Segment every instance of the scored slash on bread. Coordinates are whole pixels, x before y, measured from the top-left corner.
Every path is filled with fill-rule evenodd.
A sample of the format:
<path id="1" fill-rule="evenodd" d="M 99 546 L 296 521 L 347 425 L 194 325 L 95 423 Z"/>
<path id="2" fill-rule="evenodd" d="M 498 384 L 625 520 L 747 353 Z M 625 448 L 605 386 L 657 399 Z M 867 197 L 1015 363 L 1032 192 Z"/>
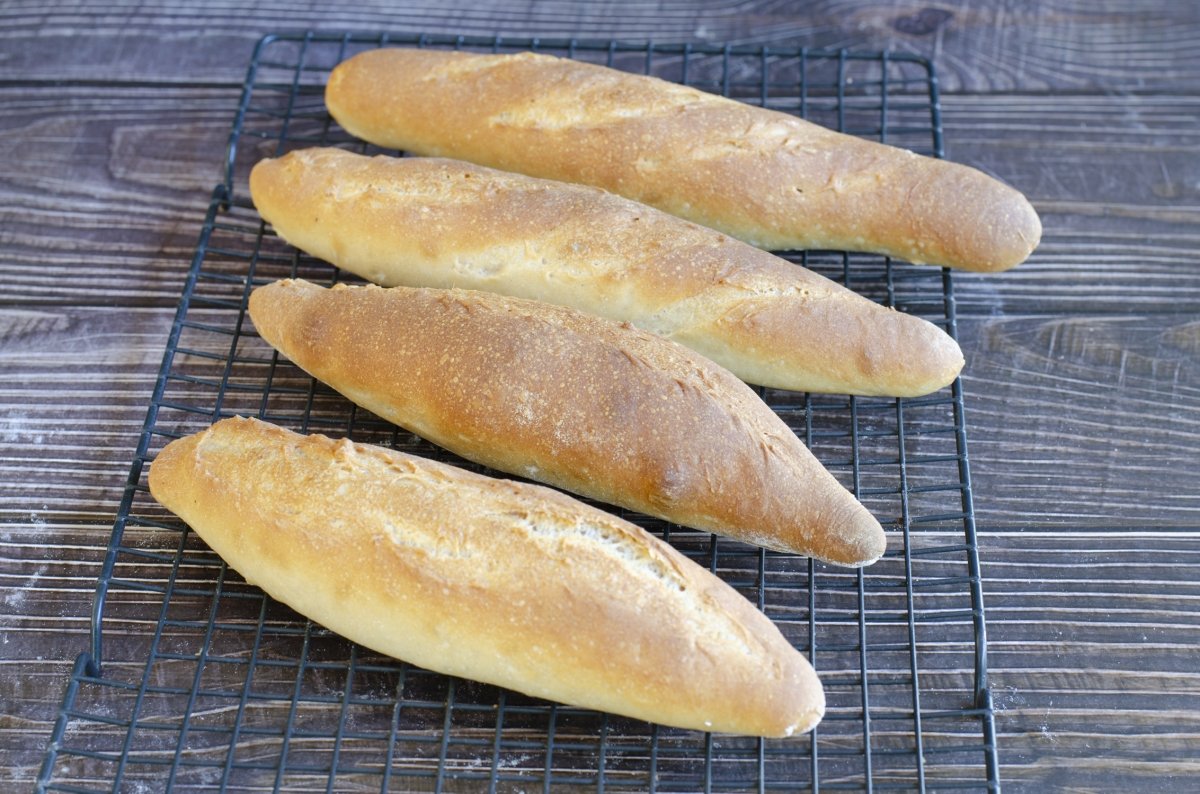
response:
<path id="1" fill-rule="evenodd" d="M 1020 192 L 975 169 L 826 129 L 788 114 L 757 107 L 654 78 L 536 53 L 497 55 L 427 49 L 386 48 L 361 53 L 337 65 L 328 79 L 324 101 L 335 120 L 351 134 L 378 145 L 424 155 L 451 157 L 527 175 L 598 186 L 771 250 L 820 248 L 877 252 L 911 261 L 986 272 L 1009 269 L 1025 260 L 1041 239 L 1039 215 Z"/>
<path id="2" fill-rule="evenodd" d="M 284 280 L 255 289 L 248 308 L 258 333 L 292 362 L 359 405 L 469 460 L 683 525 L 715 532 L 773 549 L 804 554 L 846 566 L 868 565 L 884 553 L 886 540 L 878 521 L 820 464 L 793 432 L 750 388 L 727 371 L 686 348 L 630 326 L 550 304 L 475 291 L 338 285 L 328 290 L 302 280 Z"/>
<path id="3" fill-rule="evenodd" d="M 749 382 L 790 390 L 904 397 L 926 395 L 951 383 L 964 365 L 961 350 L 951 336 L 927 321 L 879 305 L 811 271 L 712 230 L 595 188 L 533 178 L 440 158 L 366 157 L 337 149 L 306 149 L 257 163 L 250 176 L 251 195 L 260 213 L 283 239 L 309 253 L 384 286 L 457 287 L 494 292 L 555 303 L 635 325 L 694 349 Z"/>
<path id="4" fill-rule="evenodd" d="M 824 714 L 824 694 L 814 670 L 768 618 L 724 582 L 641 528 L 544 487 L 495 479 L 378 447 L 297 434 L 257 420 L 233 418 L 168 444 L 152 463 L 148 479 L 152 496 L 190 525 L 208 545 L 249 582 L 318 623 L 364 646 L 429 669 L 498 685 L 543 698 L 685 728 L 783 738 L 812 729 Z"/>

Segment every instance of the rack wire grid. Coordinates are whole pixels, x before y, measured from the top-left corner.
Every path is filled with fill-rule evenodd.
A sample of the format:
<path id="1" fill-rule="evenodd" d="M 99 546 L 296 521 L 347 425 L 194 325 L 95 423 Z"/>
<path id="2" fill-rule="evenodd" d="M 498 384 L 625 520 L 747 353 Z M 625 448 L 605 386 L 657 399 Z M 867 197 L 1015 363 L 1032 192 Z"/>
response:
<path id="1" fill-rule="evenodd" d="M 884 524 L 890 551 L 867 570 L 851 570 L 772 552 L 617 510 L 720 576 L 764 611 L 817 668 L 827 692 L 827 715 L 812 734 L 781 740 L 705 734 L 582 710 L 430 672 L 379 655 L 325 631 L 247 584 L 147 493 L 146 465 L 167 442 L 232 414 L 252 415 L 295 430 L 350 437 L 481 470 L 351 404 L 274 353 L 256 334 L 244 311 L 252 287 L 288 276 L 326 284 L 355 279 L 282 243 L 255 213 L 245 186 L 252 163 L 297 147 L 333 145 L 374 154 L 332 122 L 323 104 L 323 86 L 333 65 L 366 48 L 401 45 L 503 52 L 535 50 L 663 77 L 929 155 L 943 156 L 936 77 L 929 61 L 909 56 L 758 47 L 403 35 L 335 35 L 311 33 L 267 35 L 254 51 L 230 138 L 225 182 L 213 191 L 98 583 L 91 646 L 75 664 L 38 780 L 38 791 L 600 791 L 999 790 L 995 737 L 986 673 L 986 644 L 960 383 L 921 399 L 856 398 L 758 389 L 761 396 Z M 781 253 L 880 302 L 956 330 L 951 273 L 866 254 L 814 251 Z"/>

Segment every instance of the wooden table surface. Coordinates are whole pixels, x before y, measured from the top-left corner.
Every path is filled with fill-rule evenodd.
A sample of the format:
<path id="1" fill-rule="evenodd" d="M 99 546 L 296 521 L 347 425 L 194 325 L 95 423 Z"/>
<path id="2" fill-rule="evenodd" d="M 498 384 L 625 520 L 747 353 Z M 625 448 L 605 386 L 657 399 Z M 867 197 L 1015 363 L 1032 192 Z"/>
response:
<path id="1" fill-rule="evenodd" d="M 1200 4 L 1176 2 L 817 2 L 802 10 L 787 2 L 467 2 L 360 3 L 332 12 L 323 3 L 99 4 L 65 8 L 19 0 L 0 5 L 0 569 L 0 789 L 26 790 L 35 776 L 75 655 L 86 647 L 92 592 L 209 193 L 220 178 L 225 141 L 254 43 L 264 32 L 295 29 L 530 34 L 638 40 L 779 43 L 916 53 L 934 58 L 940 73 L 947 156 L 994 174 L 1026 192 L 1044 218 L 1044 241 L 1025 266 L 1000 276 L 964 275 L 956 280 L 959 336 L 968 361 L 963 374 L 1002 780 L 1007 789 L 1200 791 L 1200 344 Z"/>

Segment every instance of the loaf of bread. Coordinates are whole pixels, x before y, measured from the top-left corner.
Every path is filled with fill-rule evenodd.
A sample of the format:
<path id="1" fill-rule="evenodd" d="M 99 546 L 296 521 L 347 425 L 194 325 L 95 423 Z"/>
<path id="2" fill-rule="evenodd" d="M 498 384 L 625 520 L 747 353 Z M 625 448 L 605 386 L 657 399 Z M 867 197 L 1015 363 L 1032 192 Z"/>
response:
<path id="1" fill-rule="evenodd" d="M 529 175 L 597 186 L 772 250 L 821 248 L 877 252 L 913 261 L 980 271 L 1001 271 L 1023 262 L 1040 240 L 1041 228 L 1037 213 L 1019 192 L 976 170 L 829 130 L 784 113 L 763 109 L 662 80 L 540 54 L 498 55 L 415 49 L 389 48 L 364 52 L 336 66 L 329 79 L 324 99 L 331 114 L 348 132 L 373 143 L 421 154 L 451 157 Z"/>
<path id="2" fill-rule="evenodd" d="M 261 337 L 300 367 L 366 409 L 472 461 L 687 526 L 720 533 L 777 550 L 800 553 L 851 567 L 871 563 L 885 551 L 885 536 L 878 522 L 813 456 L 784 422 L 735 376 L 688 349 L 639 329 L 559 306 L 482 292 L 373 286 L 322 288 L 304 281 L 287 280 L 260 287 L 251 294 L 249 311 Z"/>
<path id="3" fill-rule="evenodd" d="M 727 236 L 598 189 L 523 176 L 440 158 L 366 157 L 336 149 L 306 149 L 256 164 L 249 182 L 255 205 L 283 238 L 307 252 L 379 284 L 484 290 L 560 304 L 635 325 L 692 348 L 749 382 L 791 390 L 893 396 L 919 396 L 951 384 L 964 362 L 955 340 L 929 322 L 881 306 L 817 274 Z"/>
<path id="4" fill-rule="evenodd" d="M 362 645 L 428 669 L 490 683 L 542 698 L 684 728 L 776 737 L 810 730 L 822 717 L 825 696 L 813 669 L 765 616 L 721 580 L 638 527 L 544 487 L 490 478 L 390 450 L 317 436 L 304 436 L 252 419 L 233 418 L 168 445 L 152 464 L 149 479 L 152 496 L 190 525 L 208 545 L 249 582 L 318 623 Z"/>

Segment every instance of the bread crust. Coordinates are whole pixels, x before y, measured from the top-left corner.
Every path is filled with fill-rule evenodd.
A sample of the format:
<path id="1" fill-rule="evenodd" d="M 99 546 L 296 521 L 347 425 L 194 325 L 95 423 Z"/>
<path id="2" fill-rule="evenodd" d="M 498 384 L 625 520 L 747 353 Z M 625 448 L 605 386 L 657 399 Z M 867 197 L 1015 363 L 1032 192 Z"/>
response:
<path id="1" fill-rule="evenodd" d="M 815 273 L 715 231 L 598 189 L 518 175 L 442 158 L 366 157 L 337 149 L 306 149 L 257 163 L 249 184 L 255 205 L 280 236 L 309 253 L 384 286 L 460 287 L 548 301 L 635 325 L 695 349 L 749 382 L 790 390 L 904 397 L 928 394 L 953 382 L 964 361 L 957 343 L 930 322 L 879 305 Z"/>
<path id="2" fill-rule="evenodd" d="M 328 290 L 301 280 L 284 280 L 255 289 L 248 308 L 259 334 L 294 363 L 361 406 L 468 459 L 508 472 L 684 525 L 716 532 L 777 550 L 804 554 L 841 565 L 858 566 L 872 562 L 885 552 L 886 538 L 878 522 L 812 455 L 780 418 L 734 375 L 687 349 L 638 329 L 559 306 L 482 292 L 338 285 Z"/>
<path id="3" fill-rule="evenodd" d="M 210 547 L 252 583 L 309 618 L 365 646 L 433 670 L 502 686 L 543 698 L 685 728 L 778 737 L 810 730 L 824 713 L 824 694 L 812 668 L 764 615 L 722 581 L 638 527 L 547 488 L 494 479 L 394 451 L 318 436 L 303 436 L 253 419 L 233 418 L 167 445 L 150 467 L 149 484 L 154 497 L 188 523 Z"/>
<path id="4" fill-rule="evenodd" d="M 913 261 L 979 271 L 1003 271 L 1025 260 L 1041 239 L 1039 216 L 1020 192 L 972 168 L 828 130 L 788 114 L 760 108 L 653 78 L 540 54 L 491 55 L 419 49 L 387 48 L 362 53 L 336 66 L 324 92 L 329 111 L 346 130 L 367 141 L 420 154 L 451 157 L 534 176 L 593 185 L 664 210 L 770 250 L 818 248 L 873 251 Z"/>

